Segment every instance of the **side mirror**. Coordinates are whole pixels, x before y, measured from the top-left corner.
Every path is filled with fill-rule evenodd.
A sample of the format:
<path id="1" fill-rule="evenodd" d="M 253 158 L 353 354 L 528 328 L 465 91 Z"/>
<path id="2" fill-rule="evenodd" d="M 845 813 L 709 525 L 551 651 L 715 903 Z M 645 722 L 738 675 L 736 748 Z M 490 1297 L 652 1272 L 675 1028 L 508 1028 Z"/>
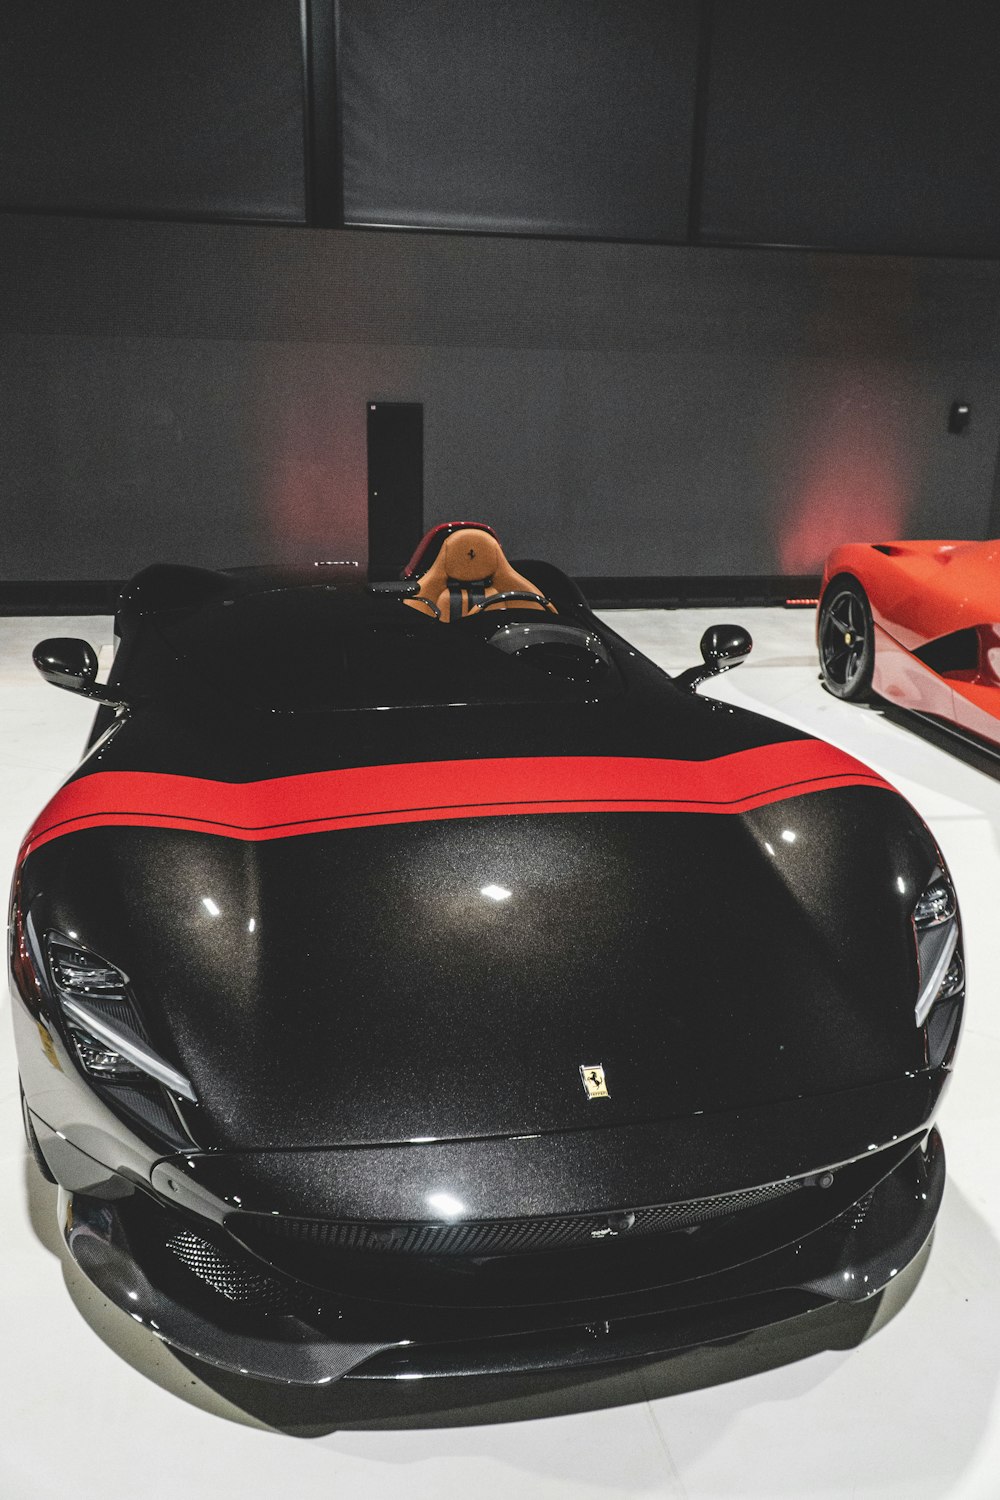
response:
<path id="1" fill-rule="evenodd" d="M 716 625 L 706 630 L 701 639 L 700 648 L 703 660 L 713 674 L 730 669 L 742 663 L 752 650 L 752 638 L 745 628 L 735 625 Z"/>
<path id="2" fill-rule="evenodd" d="M 700 646 L 703 662 L 703 666 L 691 668 L 674 679 L 678 686 L 693 690 L 701 683 L 742 663 L 752 650 L 752 639 L 748 631 L 741 626 L 722 624 L 710 627 L 702 636 Z"/>
<path id="3" fill-rule="evenodd" d="M 120 699 L 115 697 L 112 689 L 97 684 L 98 658 L 91 645 L 82 639 L 72 638 L 50 638 L 38 643 L 33 652 L 34 664 L 46 682 L 68 691 L 76 693 L 95 701 L 115 707 L 123 706 Z"/>

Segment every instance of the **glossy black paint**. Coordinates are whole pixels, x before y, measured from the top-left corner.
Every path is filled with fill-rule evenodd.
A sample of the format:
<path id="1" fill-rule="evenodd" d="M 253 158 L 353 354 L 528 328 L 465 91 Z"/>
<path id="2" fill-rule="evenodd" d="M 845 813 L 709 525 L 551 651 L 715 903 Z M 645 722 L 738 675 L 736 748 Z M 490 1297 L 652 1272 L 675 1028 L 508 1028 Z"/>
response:
<path id="1" fill-rule="evenodd" d="M 33 661 L 43 678 L 52 685 L 74 692 L 85 692 L 95 683 L 98 670 L 98 659 L 93 649 L 87 642 L 72 638 L 51 638 L 38 643 L 33 652 Z"/>
<path id="2" fill-rule="evenodd" d="M 114 693 L 109 693 L 97 685 L 98 659 L 92 647 L 85 641 L 74 638 L 50 638 L 38 643 L 33 652 L 34 664 L 44 679 L 52 685 L 81 695 L 114 708 L 123 707 Z"/>
<path id="3" fill-rule="evenodd" d="M 509 1259 L 515 1266 L 416 1267 L 412 1307 L 403 1319 L 377 1262 L 346 1267 L 356 1282 L 348 1328 L 321 1336 L 318 1363 L 267 1366 L 265 1329 L 251 1367 L 280 1379 L 328 1378 L 407 1336 L 430 1346 L 466 1339 L 460 1367 L 496 1368 L 498 1355 L 474 1352 L 524 1300 L 525 1280 L 552 1290 L 523 1326 L 525 1364 L 577 1359 L 579 1336 L 532 1345 L 541 1325 L 577 1329 L 631 1297 L 644 1328 L 615 1348 L 673 1347 L 679 1332 L 748 1318 L 747 1295 L 798 1311 L 836 1296 L 861 1262 L 891 1270 L 869 1228 L 863 1255 L 839 1217 L 886 1181 L 882 1242 L 902 1264 L 924 1243 L 934 1212 L 901 1186 L 946 1085 L 961 1024 L 961 996 L 915 1026 L 916 960 L 910 913 L 941 857 L 916 813 L 888 789 L 849 787 L 771 803 L 741 815 L 570 813 L 395 824 L 251 843 L 160 827 L 94 828 L 43 844 L 16 872 L 15 910 L 38 930 L 70 933 L 126 972 L 151 1046 L 193 1082 L 197 1104 L 160 1092 L 166 1127 L 82 1077 L 57 1006 L 16 972 L 14 1018 L 24 1090 L 43 1154 L 59 1181 L 94 1207 L 71 1249 L 98 1284 L 125 1294 L 130 1261 L 141 1260 L 150 1306 L 187 1304 L 174 1342 L 239 1370 L 245 1328 L 187 1272 L 165 1293 L 155 1227 L 168 1213 L 247 1263 L 241 1213 L 385 1223 L 441 1222 L 442 1202 L 461 1220 L 600 1213 L 625 1221 L 636 1209 L 833 1172 L 830 1192 L 802 1187 L 784 1208 L 703 1231 Z M 521 756 L 642 756 L 697 761 L 803 738 L 795 730 L 684 690 L 592 616 L 575 587 L 548 563 L 515 564 L 558 605 L 560 622 L 594 635 L 603 654 L 592 678 L 534 670 L 488 640 L 539 615 L 496 612 L 444 627 L 345 571 L 313 575 L 150 568 L 126 589 L 116 624 L 121 642 L 106 692 L 130 707 L 100 712 L 78 778 L 106 770 L 162 772 L 236 783 L 355 766 Z M 741 659 L 750 642 L 724 626 L 702 651 L 712 665 Z M 578 1069 L 599 1059 L 610 1097 L 589 1101 Z M 696 1310 L 661 1290 L 703 1276 Z M 300 1263 L 274 1266 L 282 1284 L 313 1284 Z M 495 1323 L 469 1312 L 478 1295 L 503 1308 Z M 490 884 L 511 892 L 502 903 L 483 896 Z M 805 1235 L 811 1254 L 788 1258 Z"/>
<path id="4" fill-rule="evenodd" d="M 298 1384 L 323 1384 L 334 1378 L 383 1379 L 540 1370 L 637 1358 L 727 1337 L 836 1302 L 865 1301 L 903 1268 L 926 1243 L 940 1204 L 944 1183 L 944 1154 L 936 1130 L 921 1143 L 904 1143 L 863 1164 L 862 1195 L 845 1212 L 844 1193 L 823 1212 L 818 1191 L 797 1223 L 787 1216 L 769 1236 L 751 1235 L 737 1255 L 730 1246 L 692 1244 L 684 1235 L 667 1236 L 666 1265 L 637 1267 L 629 1243 L 601 1242 L 585 1275 L 567 1277 L 565 1261 L 551 1256 L 537 1283 L 540 1256 L 514 1266 L 505 1286 L 488 1285 L 495 1263 L 472 1263 L 473 1295 L 460 1273 L 444 1292 L 433 1266 L 400 1281 L 396 1264 L 366 1287 L 348 1283 L 325 1289 L 313 1281 L 263 1274 L 260 1259 L 246 1256 L 232 1240 L 153 1204 L 142 1192 L 119 1204 L 79 1194 L 61 1203 L 66 1241 L 76 1261 L 107 1296 L 172 1344 L 213 1364 Z M 240 1301 L 213 1293 L 168 1253 L 170 1241 L 197 1233 L 203 1257 L 225 1255 L 224 1274 L 252 1276 L 252 1294 Z"/>
<path id="5" fill-rule="evenodd" d="M 671 827 L 630 813 L 534 815 L 362 828 L 251 844 L 159 829 L 97 829 L 46 845 L 32 859 L 40 889 L 32 907 L 38 927 L 73 932 L 129 973 L 153 1047 L 191 1079 L 200 1105 L 181 1109 L 199 1143 L 214 1149 L 317 1147 L 518 1134 L 593 1127 L 595 1113 L 580 1084 L 578 1065 L 596 1057 L 607 1069 L 611 1097 L 599 1103 L 601 1127 L 776 1102 L 815 1092 L 819 1065 L 824 1092 L 892 1081 L 923 1066 L 923 1036 L 913 1023 L 915 960 L 908 916 L 934 861 L 931 849 L 911 827 L 871 843 L 887 794 L 854 788 L 763 807 L 743 818 L 665 815 Z M 718 871 L 726 871 L 725 942 L 720 942 Z M 480 892 L 494 882 L 513 894 L 499 904 Z"/>
<path id="6" fill-rule="evenodd" d="M 709 628 L 703 635 L 700 644 L 701 653 L 706 663 L 714 665 L 725 663 L 731 666 L 745 659 L 752 649 L 752 641 L 749 633 L 745 628 L 735 625 L 718 625 Z"/>
<path id="7" fill-rule="evenodd" d="M 716 625 L 705 631 L 699 644 L 704 666 L 691 668 L 675 679 L 679 685 L 692 688 L 711 677 L 741 664 L 752 651 L 752 638 L 744 627 L 733 625 Z"/>

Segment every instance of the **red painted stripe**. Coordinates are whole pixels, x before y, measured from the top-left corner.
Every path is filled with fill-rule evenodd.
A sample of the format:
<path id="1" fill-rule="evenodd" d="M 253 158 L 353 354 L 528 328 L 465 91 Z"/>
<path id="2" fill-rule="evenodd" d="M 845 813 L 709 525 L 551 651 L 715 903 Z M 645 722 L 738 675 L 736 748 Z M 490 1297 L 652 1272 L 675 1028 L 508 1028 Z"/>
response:
<path id="1" fill-rule="evenodd" d="M 55 838 L 96 826 L 127 826 L 178 828 L 248 841 L 381 824 L 532 813 L 635 811 L 662 812 L 741 813 L 774 801 L 835 787 L 888 785 L 876 773 L 844 753 L 818 740 L 796 740 L 702 761 L 617 757 L 534 757 L 412 763 L 317 772 L 246 783 L 233 783 L 138 771 L 98 772 L 71 782 L 56 793 L 24 838 L 22 856 Z"/>

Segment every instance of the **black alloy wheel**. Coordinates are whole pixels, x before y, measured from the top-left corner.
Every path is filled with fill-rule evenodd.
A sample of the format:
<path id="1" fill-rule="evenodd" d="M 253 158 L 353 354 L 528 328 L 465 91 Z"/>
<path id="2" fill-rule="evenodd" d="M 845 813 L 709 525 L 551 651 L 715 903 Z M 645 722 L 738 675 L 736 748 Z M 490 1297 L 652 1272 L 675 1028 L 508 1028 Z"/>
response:
<path id="1" fill-rule="evenodd" d="M 824 685 L 834 696 L 847 701 L 860 701 L 870 697 L 875 656 L 874 629 L 871 611 L 864 590 L 856 580 L 846 575 L 833 579 L 824 594 L 820 607 L 818 637 L 821 674 Z"/>

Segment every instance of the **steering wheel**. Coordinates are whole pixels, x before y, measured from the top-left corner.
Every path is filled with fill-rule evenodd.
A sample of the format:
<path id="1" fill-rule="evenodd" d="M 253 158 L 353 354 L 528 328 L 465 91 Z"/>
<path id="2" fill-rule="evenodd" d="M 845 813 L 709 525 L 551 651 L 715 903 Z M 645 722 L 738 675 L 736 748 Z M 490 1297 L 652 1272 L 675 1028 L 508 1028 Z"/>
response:
<path id="1" fill-rule="evenodd" d="M 516 590 L 498 593 L 487 597 L 471 609 L 465 619 L 499 604 L 515 601 L 529 601 L 539 605 L 550 612 L 557 613 L 556 607 L 548 597 L 534 592 Z"/>

